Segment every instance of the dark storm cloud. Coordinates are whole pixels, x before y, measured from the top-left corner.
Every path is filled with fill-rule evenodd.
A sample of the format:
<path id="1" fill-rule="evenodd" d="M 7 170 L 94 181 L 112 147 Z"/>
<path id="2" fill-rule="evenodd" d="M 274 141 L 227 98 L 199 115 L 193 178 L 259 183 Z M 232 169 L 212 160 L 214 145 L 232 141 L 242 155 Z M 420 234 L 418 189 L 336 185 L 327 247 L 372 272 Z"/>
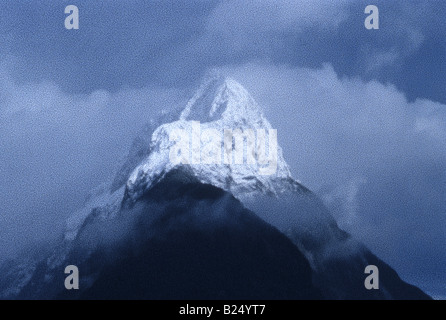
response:
<path id="1" fill-rule="evenodd" d="M 363 26 L 367 1 L 291 1 L 287 0 L 199 1 L 76 1 L 80 11 L 80 30 L 65 30 L 63 24 L 65 6 L 72 2 L 47 0 L 33 3 L 26 1 L 4 1 L 0 6 L 0 32 L 3 41 L 2 52 L 8 52 L 20 59 L 14 75 L 20 81 L 47 79 L 55 81 L 64 91 L 83 92 L 99 89 L 116 90 L 123 86 L 144 86 L 150 83 L 187 88 L 201 77 L 204 71 L 211 66 L 234 65 L 260 59 L 280 64 L 304 67 L 318 67 L 329 61 L 340 75 L 360 76 L 367 80 L 372 79 L 393 83 L 412 99 L 423 97 L 446 103 L 445 79 L 442 75 L 446 62 L 446 48 L 443 40 L 446 34 L 443 22 L 446 10 L 439 1 L 374 1 L 380 10 L 380 30 L 368 31 Z"/>
<path id="2" fill-rule="evenodd" d="M 1 173 L 0 218 L 2 255 L 11 254 L 25 243 L 34 241 L 53 233 L 48 231 L 62 227 L 68 214 L 81 204 L 89 189 L 106 179 L 140 125 L 150 116 L 162 109 L 176 105 L 210 67 L 221 67 L 241 82 L 266 109 L 267 116 L 278 130 L 279 140 L 295 176 L 314 190 L 319 190 L 328 203 L 341 203 L 334 211 L 343 226 L 356 235 L 410 280 L 424 275 L 417 283 L 429 286 L 436 282 L 444 283 L 446 192 L 445 122 L 446 84 L 445 5 L 440 1 L 373 1 L 380 8 L 380 29 L 369 31 L 364 28 L 364 9 L 369 1 L 290 0 L 188 1 L 17 1 L 7 0 L 0 3 L 0 147 Z M 64 7 L 69 4 L 78 5 L 80 12 L 80 30 L 64 30 Z M 446 293 L 444 287 L 434 289 Z"/>
<path id="3" fill-rule="evenodd" d="M 50 79 L 61 85 L 65 91 L 80 92 L 90 92 L 97 89 L 117 90 L 123 86 L 146 86 L 149 82 L 177 84 L 180 79 L 174 77 L 190 78 L 181 69 L 180 61 L 171 61 L 173 75 L 166 74 L 162 64 L 164 57 L 178 51 L 184 43 L 197 38 L 207 15 L 214 5 L 213 1 L 93 1 L 86 0 L 71 1 L 46 1 L 37 2 L 21 1 L 4 1 L 0 6 L 1 15 L 0 32 L 6 40 L 3 50 L 20 59 L 14 74 L 19 81 Z M 64 29 L 64 8 L 69 4 L 77 4 L 80 14 L 80 29 L 75 31 Z"/>

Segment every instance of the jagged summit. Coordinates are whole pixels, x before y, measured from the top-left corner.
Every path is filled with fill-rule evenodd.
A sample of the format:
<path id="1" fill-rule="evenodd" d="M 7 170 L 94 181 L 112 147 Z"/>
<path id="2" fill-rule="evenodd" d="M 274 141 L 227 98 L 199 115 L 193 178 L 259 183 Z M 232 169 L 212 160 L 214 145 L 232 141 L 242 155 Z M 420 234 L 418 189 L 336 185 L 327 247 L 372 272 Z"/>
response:
<path id="1" fill-rule="evenodd" d="M 242 131 L 264 129 L 266 133 L 273 128 L 263 114 L 261 108 L 243 86 L 233 79 L 214 72 L 208 75 L 183 109 L 178 109 L 168 113 L 164 113 L 155 120 L 145 126 L 134 142 L 127 157 L 115 175 L 110 187 L 105 187 L 80 210 L 70 216 L 67 222 L 66 238 L 73 239 L 84 222 L 92 213 L 110 217 L 116 215 L 123 201 L 135 202 L 158 181 L 173 169 L 180 169 L 202 182 L 216 186 L 230 192 L 240 200 L 253 197 L 258 194 L 266 194 L 276 196 L 283 192 L 299 192 L 307 190 L 292 177 L 288 166 L 283 157 L 282 150 L 277 144 L 276 164 L 272 166 L 273 174 L 263 175 L 259 171 L 266 166 L 257 162 L 247 164 L 248 148 L 244 155 L 242 164 L 226 163 L 222 157 L 219 163 L 204 163 L 200 161 L 190 161 L 190 163 L 173 163 L 170 158 L 170 151 L 173 145 L 171 134 L 177 130 L 190 133 L 190 138 L 194 137 L 201 141 L 200 150 L 190 150 L 191 156 L 202 155 L 203 148 L 208 146 L 206 130 L 211 129 L 223 134 L 225 129 L 234 131 L 238 129 Z M 222 152 L 226 151 L 223 138 L 220 145 Z M 229 147 L 232 153 L 235 149 L 235 136 L 234 144 Z M 199 123 L 201 133 L 195 132 Z"/>
<path id="2" fill-rule="evenodd" d="M 235 124 L 240 124 L 248 122 L 252 125 L 262 126 L 267 129 L 271 128 L 270 124 L 265 120 L 259 106 L 245 88 L 235 80 L 231 78 L 217 74 L 213 76 L 208 76 L 187 104 L 180 116 L 180 120 L 193 120 L 203 122 L 210 122 L 222 119 L 233 122 Z"/>
<path id="3" fill-rule="evenodd" d="M 282 150 L 277 144 L 277 137 L 276 132 L 263 114 L 260 107 L 243 86 L 233 79 L 219 75 L 207 78 L 189 101 L 177 121 L 162 124 L 154 131 L 150 145 L 151 152 L 148 156 L 132 173 L 127 183 L 127 195 L 134 201 L 172 168 L 183 167 L 202 182 L 210 184 L 231 192 L 239 199 L 261 193 L 275 195 L 285 191 L 301 190 L 299 183 L 291 177 L 289 168 L 283 157 Z M 181 164 L 171 162 L 172 134 L 183 131 L 192 141 L 185 141 L 191 146 L 190 155 Z M 212 148 L 212 143 L 216 143 L 217 152 L 221 151 L 223 155 L 217 155 L 217 160 L 212 163 L 203 160 L 205 149 Z M 254 153 L 254 159 L 260 159 L 260 148 L 265 144 L 270 161 L 263 163 L 259 161 L 249 162 L 250 151 Z M 230 159 L 225 162 L 224 154 L 228 149 L 231 157 L 237 151 L 237 147 L 243 148 L 243 163 L 237 163 L 235 159 Z M 225 141 L 225 133 L 229 130 L 234 135 Z M 265 141 L 261 140 L 257 130 L 263 130 Z M 210 130 L 221 137 L 209 137 Z M 241 140 L 237 140 L 236 131 L 243 134 Z M 198 140 L 198 146 L 194 144 L 193 139 Z M 250 137 L 248 133 L 255 134 Z"/>

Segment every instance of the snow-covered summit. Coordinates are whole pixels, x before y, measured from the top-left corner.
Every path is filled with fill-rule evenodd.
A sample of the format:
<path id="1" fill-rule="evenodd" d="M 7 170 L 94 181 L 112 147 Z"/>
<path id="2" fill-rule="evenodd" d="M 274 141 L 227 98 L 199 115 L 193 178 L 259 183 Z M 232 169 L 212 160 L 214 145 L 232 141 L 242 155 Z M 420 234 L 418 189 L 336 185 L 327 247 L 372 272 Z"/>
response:
<path id="1" fill-rule="evenodd" d="M 274 129 L 264 116 L 260 107 L 246 89 L 235 80 L 216 74 L 208 76 L 187 104 L 185 108 L 162 114 L 157 120 L 150 123 L 144 128 L 134 142 L 127 157 L 116 174 L 109 188 L 103 188 L 103 192 L 90 200 L 85 206 L 68 219 L 66 237 L 72 239 L 87 218 L 93 214 L 105 217 L 114 217 L 123 201 L 137 202 L 140 196 L 173 169 L 185 170 L 200 181 L 223 189 L 230 192 L 240 200 L 251 198 L 257 194 L 265 194 L 276 196 L 283 192 L 307 190 L 292 178 L 288 165 L 284 160 L 281 147 L 275 146 L 270 139 L 274 137 Z M 176 142 L 172 140 L 173 133 L 183 132 L 190 148 L 187 160 L 180 163 L 173 162 L 171 152 Z M 205 151 L 214 147 L 214 151 L 221 150 L 219 161 L 202 161 Z M 236 151 L 237 133 L 242 133 L 238 137 L 245 140 L 238 140 L 238 147 L 243 146 L 243 163 L 235 163 Z M 266 162 L 259 161 L 257 146 L 264 144 L 267 149 L 264 153 Z M 234 134 L 230 139 L 231 143 L 225 144 L 225 129 Z M 256 130 L 264 130 L 264 141 L 257 139 L 262 132 Z M 256 140 L 249 142 L 249 135 L 250 129 Z M 253 156 L 254 162 L 248 162 L 248 156 Z M 262 174 L 266 169 L 273 169 L 267 174 Z M 254 154 L 249 154 L 249 149 Z"/>
<path id="2" fill-rule="evenodd" d="M 132 173 L 127 183 L 127 194 L 131 199 L 135 200 L 169 171 L 180 166 L 186 169 L 203 183 L 211 184 L 231 192 L 235 197 L 242 199 L 260 193 L 276 195 L 284 191 L 289 191 L 299 189 L 299 184 L 292 177 L 288 166 L 283 157 L 282 150 L 272 138 L 277 138 L 275 131 L 263 114 L 259 106 L 246 89 L 233 79 L 220 76 L 215 76 L 207 79 L 189 101 L 177 120 L 172 122 L 163 124 L 156 129 L 152 135 L 150 147 L 152 151 L 148 156 Z M 180 164 L 172 161 L 172 149 L 175 143 L 172 138 L 177 132 L 183 132 L 186 136 L 186 143 L 191 147 L 185 151 L 190 152 Z M 212 149 L 213 144 L 218 146 L 213 151 L 222 153 L 216 155 L 215 161 L 203 161 L 205 150 Z M 236 163 L 235 159 L 230 159 L 233 153 L 237 152 L 237 147 L 242 147 L 244 152 L 243 163 Z M 262 163 L 258 160 L 260 155 L 257 148 L 262 148 L 261 143 L 265 144 L 269 160 Z M 249 162 L 250 151 L 254 152 L 254 161 Z M 226 140 L 225 131 L 234 134 Z M 243 135 L 236 137 L 235 131 Z M 228 158 L 224 161 L 226 156 L 225 152 L 229 152 Z M 265 174 L 268 165 L 271 170 Z M 246 140 L 235 140 L 240 137 Z M 247 133 L 254 134 L 250 137 Z"/>
<path id="3" fill-rule="evenodd" d="M 244 125 L 259 126 L 267 129 L 271 128 L 270 124 L 263 116 L 260 108 L 245 88 L 233 79 L 219 75 L 214 75 L 213 77 L 209 76 L 203 83 L 194 95 L 189 101 L 180 116 L 180 120 L 194 120 L 202 122 L 210 122 L 222 119 L 235 125 Z"/>

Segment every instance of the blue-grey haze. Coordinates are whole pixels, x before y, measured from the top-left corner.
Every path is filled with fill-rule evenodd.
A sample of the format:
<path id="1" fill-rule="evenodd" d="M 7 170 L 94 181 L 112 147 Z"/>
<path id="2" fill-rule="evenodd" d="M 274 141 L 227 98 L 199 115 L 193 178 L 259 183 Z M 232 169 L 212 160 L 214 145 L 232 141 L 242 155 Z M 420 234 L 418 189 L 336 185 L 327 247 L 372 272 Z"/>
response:
<path id="1" fill-rule="evenodd" d="M 372 1 L 380 9 L 380 30 L 366 30 L 364 8 L 370 1 L 287 0 L 250 0 L 228 1 L 198 0 L 176 1 L 109 1 L 103 0 L 43 1 L 6 0 L 0 3 L 0 256 L 7 259 L 33 243 L 55 239 L 61 230 L 67 215 L 81 205 L 89 190 L 105 180 L 116 167 L 138 129 L 148 118 L 161 110 L 182 106 L 207 70 L 217 67 L 241 82 L 265 109 L 266 115 L 278 130 L 279 140 L 295 177 L 322 196 L 342 227 L 356 236 L 398 271 L 403 278 L 438 296 L 446 296 L 446 44 L 446 4 L 442 1 Z M 70 4 L 78 5 L 80 13 L 80 30 L 65 30 L 64 25 L 64 7 Z"/>

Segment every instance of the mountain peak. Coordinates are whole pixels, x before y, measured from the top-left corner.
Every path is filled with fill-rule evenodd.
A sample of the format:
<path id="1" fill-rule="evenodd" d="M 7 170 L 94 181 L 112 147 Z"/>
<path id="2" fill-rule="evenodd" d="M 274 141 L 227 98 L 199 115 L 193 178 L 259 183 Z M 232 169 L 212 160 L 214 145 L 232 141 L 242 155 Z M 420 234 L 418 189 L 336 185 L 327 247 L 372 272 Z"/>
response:
<path id="1" fill-rule="evenodd" d="M 232 78 L 214 72 L 208 75 L 182 111 L 177 110 L 165 115 L 147 127 L 135 141 L 123 165 L 118 171 L 109 192 L 95 198 L 69 219 L 67 236 L 73 238 L 92 209 L 98 207 L 108 209 L 94 212 L 117 212 L 123 200 L 130 203 L 136 202 L 171 171 L 181 172 L 203 183 L 209 184 L 230 192 L 239 200 L 251 198 L 260 194 L 278 196 L 285 192 L 304 192 L 308 190 L 292 177 L 277 140 L 278 133 L 264 116 L 260 107 L 244 87 Z M 187 148 L 185 154 L 190 156 L 179 164 L 171 160 L 172 150 L 178 143 L 174 137 L 179 131 L 187 138 L 183 141 Z M 202 159 L 209 159 L 205 150 L 209 151 L 209 145 L 213 151 L 217 150 L 219 161 L 210 163 Z M 242 161 L 237 164 L 236 153 L 242 148 Z M 263 148 L 264 162 L 259 159 L 260 150 L 252 147 Z M 225 135 L 228 130 L 232 136 L 229 141 Z M 248 156 L 255 160 L 254 162 L 248 162 Z M 211 132 L 217 135 L 217 139 L 213 138 Z M 257 138 L 263 133 L 263 140 Z M 229 158 L 224 157 L 229 153 Z"/>
<path id="2" fill-rule="evenodd" d="M 277 132 L 263 115 L 260 107 L 244 87 L 235 80 L 215 72 L 206 78 L 180 114 L 178 120 L 160 125 L 152 134 L 149 155 L 132 173 L 127 183 L 126 194 L 134 201 L 170 171 L 180 167 L 203 183 L 207 183 L 231 192 L 239 199 L 261 193 L 275 195 L 287 191 L 294 191 L 303 189 L 297 181 L 292 178 L 289 168 L 277 143 Z M 172 148 L 176 158 L 179 153 L 180 162 L 171 161 Z M 213 155 L 209 158 L 209 149 Z"/>
<path id="3" fill-rule="evenodd" d="M 246 89 L 242 85 L 232 78 L 217 73 L 213 73 L 207 76 L 199 88 L 193 96 L 188 102 L 185 108 L 180 115 L 180 120 L 191 120 L 203 122 L 211 122 L 222 118 L 237 122 L 243 118 L 250 118 L 256 121 L 263 117 L 262 113 L 260 108 Z"/>

